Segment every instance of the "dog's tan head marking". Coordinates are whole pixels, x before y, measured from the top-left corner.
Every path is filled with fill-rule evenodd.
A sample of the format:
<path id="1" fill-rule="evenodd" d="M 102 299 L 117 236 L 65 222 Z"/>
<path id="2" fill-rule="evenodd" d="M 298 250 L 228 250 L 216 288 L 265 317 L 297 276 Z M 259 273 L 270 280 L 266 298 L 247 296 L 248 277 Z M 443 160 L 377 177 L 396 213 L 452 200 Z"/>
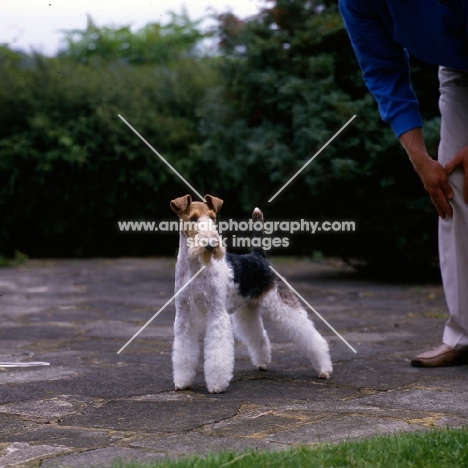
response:
<path id="1" fill-rule="evenodd" d="M 190 221 L 195 222 L 202 217 L 206 216 L 210 218 L 214 221 L 216 218 L 216 214 L 220 209 L 223 203 L 223 200 L 208 194 L 204 196 L 205 202 L 192 201 L 191 195 L 186 195 L 175 199 L 170 202 L 170 208 L 184 221 Z"/>
<path id="2" fill-rule="evenodd" d="M 223 200 L 208 194 L 206 194 L 204 198 L 206 203 L 208 207 L 216 213 L 220 210 L 223 204 Z"/>
<path id="3" fill-rule="evenodd" d="M 192 199 L 190 195 L 188 193 L 187 195 L 175 199 L 170 202 L 170 206 L 173 211 L 178 215 L 182 213 L 188 209 L 192 203 Z"/>
<path id="4" fill-rule="evenodd" d="M 185 195 L 171 201 L 170 205 L 171 209 L 175 212 L 182 222 L 181 225 L 181 232 L 188 238 L 200 240 L 202 235 L 212 242 L 218 237 L 214 223 L 216 223 L 216 214 L 221 208 L 223 204 L 223 200 L 212 195 L 206 194 L 204 202 L 193 201 L 191 195 Z M 204 248 L 205 253 L 215 256 L 219 256 L 224 255 L 224 250 L 221 246 L 216 248 L 209 245 Z M 208 223 L 213 222 L 213 227 Z"/>

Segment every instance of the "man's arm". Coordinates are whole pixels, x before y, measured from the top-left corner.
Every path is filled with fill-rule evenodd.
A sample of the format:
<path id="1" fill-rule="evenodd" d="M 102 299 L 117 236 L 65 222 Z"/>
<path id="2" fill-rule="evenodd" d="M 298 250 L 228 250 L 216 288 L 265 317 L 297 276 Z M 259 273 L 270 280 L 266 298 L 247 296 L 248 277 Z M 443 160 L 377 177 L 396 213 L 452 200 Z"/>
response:
<path id="1" fill-rule="evenodd" d="M 426 149 L 417 99 L 411 87 L 408 58 L 406 51 L 402 46 L 394 42 L 385 23 L 385 12 L 379 12 L 373 2 L 361 0 L 339 0 L 340 10 L 367 87 L 378 103 L 381 118 L 390 124 L 406 151 L 440 217 L 452 216 L 452 209 L 448 201 L 454 196 L 445 171 L 439 163 L 430 157 Z"/>
<path id="2" fill-rule="evenodd" d="M 367 87 L 377 102 L 381 118 L 391 126 L 398 138 L 405 132 L 423 125 L 419 112 L 418 100 L 410 84 L 410 71 L 407 52 L 404 47 L 394 41 L 389 32 L 386 22 L 385 12 L 379 10 L 373 1 L 365 0 L 339 0 L 340 11 L 354 51 L 362 72 L 363 79 Z"/>
<path id="3" fill-rule="evenodd" d="M 440 217 L 452 216 L 452 208 L 448 201 L 453 198 L 453 192 L 448 180 L 446 172 L 443 166 L 429 156 L 425 145 L 423 132 L 421 128 L 417 128 L 402 134 L 399 139 L 406 151 L 413 166 L 420 177 L 424 186 L 430 197 Z M 468 150 L 467 152 L 467 164 L 468 162 Z"/>

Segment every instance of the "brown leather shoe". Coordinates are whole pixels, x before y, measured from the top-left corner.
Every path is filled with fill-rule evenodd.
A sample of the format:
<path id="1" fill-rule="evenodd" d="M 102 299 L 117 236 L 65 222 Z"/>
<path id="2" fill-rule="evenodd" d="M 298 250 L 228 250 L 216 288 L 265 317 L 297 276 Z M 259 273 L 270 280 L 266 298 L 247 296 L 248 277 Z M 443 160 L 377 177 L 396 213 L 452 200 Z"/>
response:
<path id="1" fill-rule="evenodd" d="M 417 367 L 434 367 L 447 366 L 462 365 L 468 361 L 468 350 L 457 351 L 444 343 L 434 350 L 423 352 L 411 360 L 411 365 Z"/>

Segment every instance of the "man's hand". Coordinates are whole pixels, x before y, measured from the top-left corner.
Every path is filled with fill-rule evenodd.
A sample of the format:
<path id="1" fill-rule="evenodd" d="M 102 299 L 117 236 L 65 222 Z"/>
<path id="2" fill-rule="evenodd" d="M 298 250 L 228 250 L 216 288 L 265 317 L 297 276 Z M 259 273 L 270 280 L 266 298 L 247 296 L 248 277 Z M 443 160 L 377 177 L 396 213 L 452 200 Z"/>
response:
<path id="1" fill-rule="evenodd" d="M 453 212 L 449 200 L 453 198 L 453 191 L 448 181 L 446 170 L 442 165 L 430 157 L 426 148 L 423 133 L 421 128 L 416 128 L 405 133 L 400 136 L 400 141 L 407 152 L 410 159 L 433 203 L 440 217 L 452 216 Z M 467 166 L 468 164 L 468 151 L 467 153 Z"/>
<path id="2" fill-rule="evenodd" d="M 440 163 L 429 157 L 424 161 L 419 161 L 418 167 L 415 166 L 417 172 L 437 211 L 439 216 L 444 219 L 447 215 L 452 217 L 453 211 L 449 201 L 449 200 L 453 198 L 453 191 L 448 181 L 446 170 L 444 168 Z"/>
<path id="3" fill-rule="evenodd" d="M 450 161 L 446 164 L 445 168 L 447 175 L 450 175 L 458 165 L 463 167 L 465 180 L 464 181 L 464 199 L 467 204 L 468 202 L 468 146 L 466 146 Z"/>

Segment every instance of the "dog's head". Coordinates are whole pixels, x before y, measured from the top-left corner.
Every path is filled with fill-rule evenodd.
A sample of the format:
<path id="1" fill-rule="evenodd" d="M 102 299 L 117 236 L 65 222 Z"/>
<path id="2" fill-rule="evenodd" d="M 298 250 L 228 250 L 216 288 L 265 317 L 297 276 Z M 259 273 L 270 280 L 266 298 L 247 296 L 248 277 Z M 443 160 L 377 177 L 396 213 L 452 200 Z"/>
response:
<path id="1" fill-rule="evenodd" d="M 170 202 L 170 207 L 179 217 L 181 221 L 181 231 L 187 239 L 187 245 L 189 249 L 189 256 L 192 258 L 199 257 L 204 263 L 208 263 L 212 257 L 221 259 L 224 255 L 224 248 L 220 237 L 216 229 L 216 215 L 223 203 L 223 200 L 208 194 L 204 198 L 204 202 L 192 201 L 191 195 L 186 195 L 175 199 Z"/>

